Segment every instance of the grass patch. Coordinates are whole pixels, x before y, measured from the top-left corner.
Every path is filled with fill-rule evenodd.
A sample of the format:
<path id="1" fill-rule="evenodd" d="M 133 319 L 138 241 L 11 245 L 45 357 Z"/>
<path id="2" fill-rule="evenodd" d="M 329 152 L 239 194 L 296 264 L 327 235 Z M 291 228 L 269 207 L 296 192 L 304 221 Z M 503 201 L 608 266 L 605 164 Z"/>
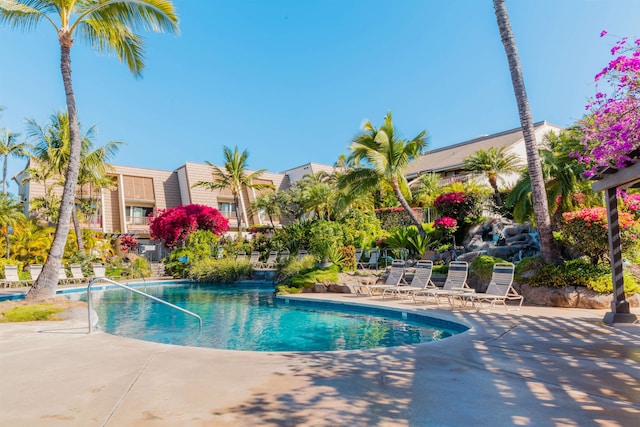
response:
<path id="1" fill-rule="evenodd" d="M 22 306 L 18 306 L 6 309 L 0 308 L 0 323 L 17 322 L 41 321 L 46 320 L 57 320 L 54 315 L 64 310 L 65 308 L 56 306 L 51 303 L 41 303 L 43 304 L 38 304 Z"/>

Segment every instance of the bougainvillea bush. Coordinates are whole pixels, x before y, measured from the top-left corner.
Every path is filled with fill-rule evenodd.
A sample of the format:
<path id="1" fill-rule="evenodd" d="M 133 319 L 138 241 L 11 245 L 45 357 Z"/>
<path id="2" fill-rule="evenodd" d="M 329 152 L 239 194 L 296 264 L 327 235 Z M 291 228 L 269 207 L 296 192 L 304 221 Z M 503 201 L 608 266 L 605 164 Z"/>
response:
<path id="1" fill-rule="evenodd" d="M 475 194 L 459 192 L 451 192 L 442 194 L 435 199 L 434 205 L 443 217 L 449 217 L 454 219 L 459 223 L 474 224 L 480 219 L 482 212 L 482 207 L 480 198 Z"/>
<path id="2" fill-rule="evenodd" d="M 640 144 L 640 38 L 629 44 L 627 37 L 616 42 L 610 53 L 614 58 L 595 77 L 598 91 L 585 108 L 590 112 L 579 124 L 583 132 L 583 151 L 574 153 L 578 159 L 589 167 L 585 174 L 592 177 L 599 168 L 605 166 L 626 167 L 635 162 Z M 603 31 L 600 36 L 605 36 L 607 31 Z"/>
<path id="3" fill-rule="evenodd" d="M 567 246 L 588 257 L 594 266 L 608 258 L 609 249 L 607 211 L 602 207 L 586 208 L 579 211 L 564 213 L 562 225 L 563 239 Z M 621 232 L 621 242 L 624 253 L 632 254 L 637 252 L 639 243 L 638 234 L 639 230 L 638 225 L 631 214 L 624 212 L 619 212 L 619 221 Z"/>
<path id="4" fill-rule="evenodd" d="M 158 215 L 150 221 L 150 230 L 152 238 L 160 240 L 168 247 L 174 247 L 180 242 L 185 240 L 189 235 L 197 230 L 208 230 L 218 235 L 223 234 L 229 228 L 227 219 L 223 217 L 218 210 L 204 205 L 191 204 L 168 209 L 160 210 Z"/>
<path id="5" fill-rule="evenodd" d="M 131 235 L 129 235 L 125 234 L 120 237 L 120 244 L 122 251 L 127 252 L 131 251 L 132 250 L 136 250 L 138 246 L 138 242 L 136 238 Z"/>

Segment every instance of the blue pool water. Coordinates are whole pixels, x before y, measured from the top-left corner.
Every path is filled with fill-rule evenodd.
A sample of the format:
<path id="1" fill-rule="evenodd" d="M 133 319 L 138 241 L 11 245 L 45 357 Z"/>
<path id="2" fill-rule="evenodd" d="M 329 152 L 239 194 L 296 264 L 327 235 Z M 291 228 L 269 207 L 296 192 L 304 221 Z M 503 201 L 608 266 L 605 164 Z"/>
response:
<path id="1" fill-rule="evenodd" d="M 199 333 L 197 320 L 169 307 L 124 290 L 92 291 L 95 310 L 99 317 L 99 328 L 111 334 L 163 343 L 223 349 L 254 351 L 322 351 L 349 350 L 408 345 L 443 339 L 467 329 L 455 324 L 438 324 L 437 320 L 418 316 L 405 320 L 401 313 L 385 312 L 398 318 L 380 316 L 361 308 L 346 312 L 344 305 L 336 309 L 325 305 L 297 303 L 275 298 L 272 284 L 256 285 L 183 284 L 176 286 L 161 286 L 147 287 L 145 292 L 200 315 L 203 320 L 203 331 Z"/>

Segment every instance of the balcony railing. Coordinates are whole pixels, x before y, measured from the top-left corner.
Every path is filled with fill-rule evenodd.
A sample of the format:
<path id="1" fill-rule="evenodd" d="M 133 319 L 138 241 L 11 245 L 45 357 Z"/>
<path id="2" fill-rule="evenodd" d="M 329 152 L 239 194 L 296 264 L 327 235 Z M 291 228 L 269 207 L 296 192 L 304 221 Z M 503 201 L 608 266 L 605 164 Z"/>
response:
<path id="1" fill-rule="evenodd" d="M 128 216 L 127 215 L 126 220 L 128 226 L 148 226 L 149 224 L 149 217 L 134 217 Z"/>

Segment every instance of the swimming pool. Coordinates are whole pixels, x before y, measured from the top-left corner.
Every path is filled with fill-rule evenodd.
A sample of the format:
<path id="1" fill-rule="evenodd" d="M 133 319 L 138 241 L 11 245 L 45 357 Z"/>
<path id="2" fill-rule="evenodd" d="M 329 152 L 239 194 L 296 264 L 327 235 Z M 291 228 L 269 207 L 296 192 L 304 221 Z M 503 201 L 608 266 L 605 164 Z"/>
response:
<path id="1" fill-rule="evenodd" d="M 248 351 L 324 351 L 349 350 L 408 345 L 443 339 L 466 330 L 466 326 L 431 318 L 384 310 L 313 302 L 295 301 L 275 297 L 272 283 L 230 285 L 216 284 L 191 284 L 147 286 L 145 292 L 200 315 L 203 320 L 203 331 L 199 333 L 197 320 L 168 307 L 124 290 L 92 291 L 94 307 L 100 318 L 98 328 L 110 334 L 170 344 Z"/>

